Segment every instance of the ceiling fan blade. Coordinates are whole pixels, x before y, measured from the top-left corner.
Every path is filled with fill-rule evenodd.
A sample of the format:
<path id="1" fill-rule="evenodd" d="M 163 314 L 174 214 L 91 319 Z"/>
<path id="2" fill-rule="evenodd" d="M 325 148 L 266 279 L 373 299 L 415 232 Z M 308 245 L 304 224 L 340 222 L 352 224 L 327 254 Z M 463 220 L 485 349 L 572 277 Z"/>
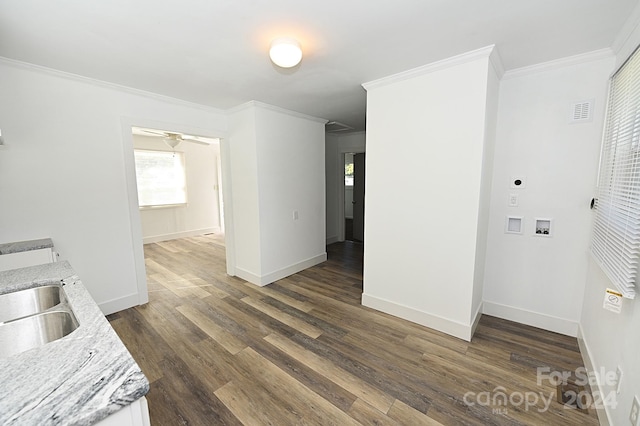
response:
<path id="1" fill-rule="evenodd" d="M 162 132 L 158 132 L 144 129 L 141 129 L 141 131 L 147 133 L 165 137 L 167 136 L 167 133 Z"/>
<path id="2" fill-rule="evenodd" d="M 210 145 L 209 143 L 204 141 L 200 140 L 195 136 L 186 135 L 182 135 L 182 138 L 184 141 L 191 142 L 203 145 Z"/>

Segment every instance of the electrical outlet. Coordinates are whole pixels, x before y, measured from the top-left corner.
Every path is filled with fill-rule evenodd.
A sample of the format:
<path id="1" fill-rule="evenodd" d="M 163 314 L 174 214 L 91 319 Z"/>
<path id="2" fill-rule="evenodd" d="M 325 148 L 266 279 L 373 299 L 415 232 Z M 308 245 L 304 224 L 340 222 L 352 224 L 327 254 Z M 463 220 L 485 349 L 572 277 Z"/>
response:
<path id="1" fill-rule="evenodd" d="M 517 207 L 519 202 L 519 198 L 518 194 L 509 194 L 508 202 L 508 206 L 513 207 Z"/>
<path id="2" fill-rule="evenodd" d="M 293 213 L 293 218 L 294 220 L 298 220 L 299 218 L 299 214 L 297 210 L 294 210 Z"/>
<path id="3" fill-rule="evenodd" d="M 640 424 L 639 420 L 640 416 L 640 402 L 638 398 L 638 396 L 634 396 L 634 397 L 629 418 L 631 422 L 632 426 L 639 426 Z"/>

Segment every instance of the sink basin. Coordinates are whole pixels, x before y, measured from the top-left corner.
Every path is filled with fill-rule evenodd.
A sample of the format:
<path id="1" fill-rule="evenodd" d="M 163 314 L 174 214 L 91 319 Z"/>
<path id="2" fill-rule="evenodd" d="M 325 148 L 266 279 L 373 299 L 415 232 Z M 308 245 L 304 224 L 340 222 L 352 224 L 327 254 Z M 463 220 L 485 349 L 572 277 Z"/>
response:
<path id="1" fill-rule="evenodd" d="M 59 304 L 64 300 L 64 295 L 61 286 L 52 285 L 42 286 L 0 295 L 0 323 L 20 318 L 42 312 Z"/>
<path id="2" fill-rule="evenodd" d="M 72 312 L 61 310 L 54 310 L 37 314 L 0 324 L 0 357 L 8 357 L 43 345 L 61 338 L 68 335 L 78 327 L 78 323 Z"/>

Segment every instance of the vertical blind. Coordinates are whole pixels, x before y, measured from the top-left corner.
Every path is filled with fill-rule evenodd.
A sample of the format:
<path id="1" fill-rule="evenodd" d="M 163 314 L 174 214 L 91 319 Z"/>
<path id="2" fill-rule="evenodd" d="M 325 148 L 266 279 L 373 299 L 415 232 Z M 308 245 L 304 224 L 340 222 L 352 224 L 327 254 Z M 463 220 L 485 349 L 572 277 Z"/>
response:
<path id="1" fill-rule="evenodd" d="M 640 80 L 640 54 L 637 50 L 611 79 L 601 158 L 596 205 L 596 215 L 591 249 L 594 257 L 611 280 L 625 297 L 634 298 L 640 257 Z"/>

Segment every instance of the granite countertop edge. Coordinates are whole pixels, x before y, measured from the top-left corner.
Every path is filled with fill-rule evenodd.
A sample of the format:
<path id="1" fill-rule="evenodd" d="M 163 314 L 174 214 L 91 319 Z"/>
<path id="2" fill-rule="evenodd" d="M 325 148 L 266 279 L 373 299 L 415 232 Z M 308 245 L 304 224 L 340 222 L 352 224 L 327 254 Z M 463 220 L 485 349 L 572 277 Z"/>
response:
<path id="1" fill-rule="evenodd" d="M 45 238 L 43 239 L 39 239 L 16 242 L 4 243 L 0 244 L 0 255 L 4 255 L 28 251 L 49 248 L 54 248 L 53 242 L 51 238 Z"/>
<path id="2" fill-rule="evenodd" d="M 67 336 L 37 348 L 6 358 L 0 358 L 0 425 L 72 425 L 87 426 L 95 423 L 144 396 L 149 391 L 149 382 L 135 361 L 104 316 L 69 263 L 64 261 L 0 272 L 0 294 L 33 287 L 52 284 L 62 285 L 70 306 L 80 326 Z"/>

